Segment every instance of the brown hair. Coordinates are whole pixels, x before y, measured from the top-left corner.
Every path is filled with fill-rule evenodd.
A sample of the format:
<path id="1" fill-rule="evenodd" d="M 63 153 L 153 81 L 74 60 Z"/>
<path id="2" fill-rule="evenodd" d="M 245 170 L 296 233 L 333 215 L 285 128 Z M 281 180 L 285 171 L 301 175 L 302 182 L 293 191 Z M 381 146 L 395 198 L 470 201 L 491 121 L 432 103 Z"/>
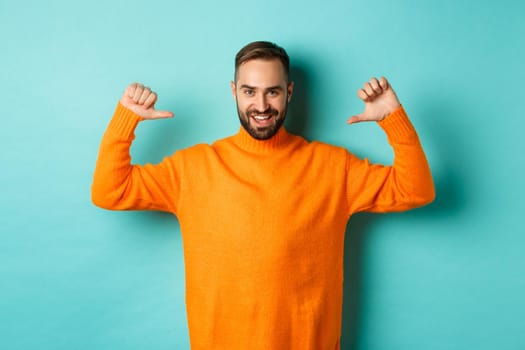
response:
<path id="1" fill-rule="evenodd" d="M 285 50 L 281 47 L 272 42 L 264 41 L 255 41 L 244 46 L 237 54 L 235 58 L 235 75 L 234 77 L 236 82 L 238 69 L 241 64 L 250 60 L 257 59 L 262 59 L 267 60 L 278 59 L 282 63 L 285 73 L 287 81 L 289 78 L 289 57 Z"/>

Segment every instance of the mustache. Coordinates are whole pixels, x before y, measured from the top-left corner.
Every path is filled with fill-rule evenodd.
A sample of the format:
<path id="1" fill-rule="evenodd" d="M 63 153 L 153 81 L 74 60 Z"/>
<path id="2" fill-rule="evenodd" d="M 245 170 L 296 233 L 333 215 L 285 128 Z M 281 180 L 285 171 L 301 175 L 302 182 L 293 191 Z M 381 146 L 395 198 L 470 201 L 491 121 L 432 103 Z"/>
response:
<path id="1" fill-rule="evenodd" d="M 254 116 L 255 115 L 264 115 L 277 116 L 279 112 L 277 110 L 270 107 L 264 111 L 259 111 L 255 109 L 252 109 L 248 110 L 246 114 L 250 117 Z"/>

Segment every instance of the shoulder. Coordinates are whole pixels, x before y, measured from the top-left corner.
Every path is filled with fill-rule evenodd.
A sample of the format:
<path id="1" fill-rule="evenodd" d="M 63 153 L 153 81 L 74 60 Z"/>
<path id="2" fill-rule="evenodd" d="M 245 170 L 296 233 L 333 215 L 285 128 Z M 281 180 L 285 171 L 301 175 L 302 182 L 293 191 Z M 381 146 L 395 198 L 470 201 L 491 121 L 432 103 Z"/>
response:
<path id="1" fill-rule="evenodd" d="M 199 143 L 177 151 L 173 155 L 176 156 L 184 158 L 197 158 L 200 156 L 205 156 L 203 155 L 214 153 L 214 148 L 212 145 L 204 143 Z"/>
<path id="2" fill-rule="evenodd" d="M 308 143 L 308 147 L 310 147 L 311 148 L 313 152 L 319 153 L 325 155 L 329 155 L 335 157 L 345 157 L 348 153 L 348 151 L 343 147 L 330 144 L 320 141 L 313 141 Z"/>
<path id="3" fill-rule="evenodd" d="M 294 156 L 298 156 L 306 157 L 312 166 L 316 164 L 326 167 L 327 166 L 338 167 L 346 163 L 346 159 L 349 153 L 345 148 L 324 142 L 315 140 L 313 141 L 308 141 L 302 138 L 301 137 L 302 142 L 297 142 L 294 151 Z"/>

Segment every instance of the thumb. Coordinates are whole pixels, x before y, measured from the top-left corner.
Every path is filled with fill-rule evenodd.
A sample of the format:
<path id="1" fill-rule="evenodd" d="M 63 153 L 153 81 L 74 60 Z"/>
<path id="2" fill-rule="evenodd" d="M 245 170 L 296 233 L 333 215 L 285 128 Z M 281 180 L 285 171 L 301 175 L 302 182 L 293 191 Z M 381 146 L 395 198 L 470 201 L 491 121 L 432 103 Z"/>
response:
<path id="1" fill-rule="evenodd" d="M 175 115 L 171 112 L 170 111 L 166 111 L 154 110 L 151 115 L 150 119 L 160 119 L 167 118 L 171 118 Z"/>
<path id="2" fill-rule="evenodd" d="M 347 124 L 352 124 L 360 122 L 361 122 L 366 119 L 364 119 L 362 114 L 358 114 L 360 115 L 355 115 L 351 117 L 347 120 Z"/>

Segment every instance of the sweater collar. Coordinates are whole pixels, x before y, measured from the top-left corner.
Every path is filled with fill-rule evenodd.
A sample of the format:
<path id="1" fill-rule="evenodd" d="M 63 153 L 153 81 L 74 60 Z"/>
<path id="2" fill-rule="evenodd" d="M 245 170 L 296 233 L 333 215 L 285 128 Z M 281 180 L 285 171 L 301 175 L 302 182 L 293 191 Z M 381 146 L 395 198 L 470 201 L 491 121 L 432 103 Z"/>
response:
<path id="1" fill-rule="evenodd" d="M 274 151 L 285 148 L 292 140 L 292 135 L 287 132 L 283 125 L 281 126 L 277 133 L 269 139 L 265 140 L 259 140 L 254 138 L 241 126 L 237 134 L 233 135 L 233 139 L 234 143 L 244 150 L 254 153 L 266 153 Z"/>

